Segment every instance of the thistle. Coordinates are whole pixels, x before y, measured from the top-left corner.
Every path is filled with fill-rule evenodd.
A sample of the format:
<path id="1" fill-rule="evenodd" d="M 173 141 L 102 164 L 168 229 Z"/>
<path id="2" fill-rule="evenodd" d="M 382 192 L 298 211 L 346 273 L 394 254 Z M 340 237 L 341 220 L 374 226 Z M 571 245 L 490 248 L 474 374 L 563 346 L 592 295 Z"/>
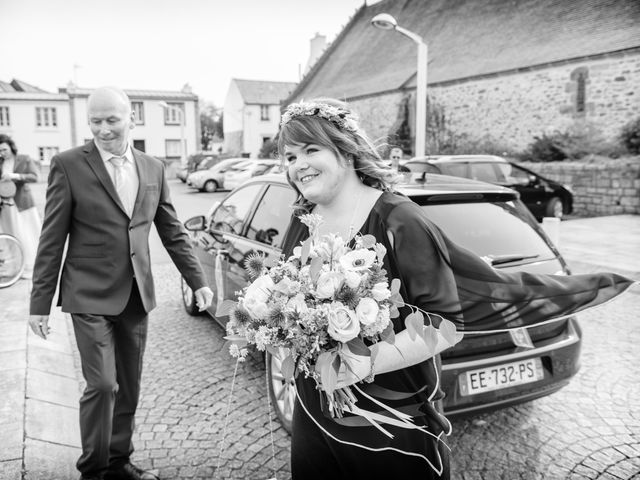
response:
<path id="1" fill-rule="evenodd" d="M 230 313 L 232 321 L 239 327 L 242 327 L 250 324 L 252 320 L 247 310 L 241 307 L 236 307 Z"/>
<path id="2" fill-rule="evenodd" d="M 342 303 L 350 308 L 355 310 L 358 304 L 360 297 L 355 289 L 350 288 L 345 285 L 336 296 L 336 299 Z"/>
<path id="3" fill-rule="evenodd" d="M 248 274 L 252 281 L 258 278 L 262 273 L 266 267 L 265 262 L 266 258 L 263 254 L 259 253 L 252 253 L 245 258 L 244 266 L 245 270 Z"/>

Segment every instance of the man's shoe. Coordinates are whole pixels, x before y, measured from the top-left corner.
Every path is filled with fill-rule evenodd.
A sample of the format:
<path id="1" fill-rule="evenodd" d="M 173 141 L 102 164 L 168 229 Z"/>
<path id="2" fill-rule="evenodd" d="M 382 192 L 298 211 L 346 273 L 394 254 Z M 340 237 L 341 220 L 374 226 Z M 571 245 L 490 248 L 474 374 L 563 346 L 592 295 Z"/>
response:
<path id="1" fill-rule="evenodd" d="M 145 471 L 136 466 L 131 463 L 127 463 L 115 468 L 110 468 L 104 476 L 104 480 L 159 480 L 158 477 L 150 472 Z"/>

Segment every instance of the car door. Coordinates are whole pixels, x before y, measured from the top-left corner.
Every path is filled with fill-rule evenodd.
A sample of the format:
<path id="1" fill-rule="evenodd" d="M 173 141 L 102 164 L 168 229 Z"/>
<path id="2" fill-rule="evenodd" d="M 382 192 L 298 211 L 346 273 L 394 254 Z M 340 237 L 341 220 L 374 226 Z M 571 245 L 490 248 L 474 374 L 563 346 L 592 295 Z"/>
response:
<path id="1" fill-rule="evenodd" d="M 537 218 L 544 216 L 545 207 L 547 194 L 543 183 L 534 175 L 530 172 L 515 165 L 510 163 L 505 163 L 500 166 L 505 178 L 501 184 L 519 192 L 522 201 Z"/>
<path id="2" fill-rule="evenodd" d="M 265 184 L 251 184 L 228 195 L 213 211 L 210 217 L 207 232 L 212 243 L 206 251 L 209 257 L 206 261 L 208 280 L 214 292 L 214 298 L 209 311 L 216 318 L 216 312 L 223 300 L 230 297 L 232 293 L 242 287 L 243 275 L 238 276 L 238 264 L 243 261 L 246 244 L 243 234 L 246 224 L 257 201 L 265 187 Z"/>

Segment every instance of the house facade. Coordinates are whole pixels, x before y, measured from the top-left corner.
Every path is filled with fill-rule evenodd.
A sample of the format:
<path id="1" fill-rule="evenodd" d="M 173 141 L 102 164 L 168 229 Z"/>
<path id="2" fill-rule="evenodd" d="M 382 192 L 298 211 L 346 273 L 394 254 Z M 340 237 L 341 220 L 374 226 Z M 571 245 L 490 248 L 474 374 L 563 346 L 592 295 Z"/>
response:
<path id="1" fill-rule="evenodd" d="M 92 89 L 80 88 L 72 84 L 59 89 L 58 93 L 50 93 L 18 80 L 14 80 L 10 83 L 0 82 L 0 132 L 8 134 L 15 140 L 20 152 L 29 155 L 47 167 L 52 156 L 61 151 L 83 144 L 93 138 L 88 123 L 87 101 Z M 133 146 L 156 157 L 171 160 L 180 160 L 188 154 L 199 150 L 200 126 L 199 120 L 198 97 L 187 87 L 180 91 L 126 90 L 137 120 L 131 135 Z"/>
<path id="2" fill-rule="evenodd" d="M 633 0 L 475 0 L 448 1 L 384 0 L 375 4 L 361 7 L 286 101 L 325 96 L 348 100 L 361 117 L 361 123 L 371 137 L 393 141 L 403 129 L 410 131 L 409 154 L 414 142 L 417 44 L 398 33 L 374 28 L 370 20 L 379 13 L 389 13 L 404 28 L 421 36 L 428 45 L 427 87 L 429 118 L 427 130 L 427 152 L 436 154 L 438 129 L 451 131 L 477 141 L 487 140 L 509 151 L 521 151 L 537 136 L 554 131 L 564 132 L 589 129 L 607 140 L 614 140 L 622 127 L 640 113 L 640 2 Z"/>
<path id="3" fill-rule="evenodd" d="M 224 109 L 224 153 L 235 156 L 257 157 L 264 143 L 274 138 L 278 130 L 279 124 L 281 102 L 291 94 L 297 83 L 289 82 L 278 82 L 255 80 L 232 79 L 225 98 Z"/>

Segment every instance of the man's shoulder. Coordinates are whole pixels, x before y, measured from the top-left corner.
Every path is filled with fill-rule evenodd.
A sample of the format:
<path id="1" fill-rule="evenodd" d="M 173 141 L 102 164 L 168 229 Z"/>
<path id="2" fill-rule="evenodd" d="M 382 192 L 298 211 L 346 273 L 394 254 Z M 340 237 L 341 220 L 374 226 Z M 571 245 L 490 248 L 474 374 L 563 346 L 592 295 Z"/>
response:
<path id="1" fill-rule="evenodd" d="M 135 157 L 143 160 L 157 167 L 162 168 L 164 164 L 161 160 L 155 157 L 154 157 L 132 147 L 132 151 Z"/>
<path id="2" fill-rule="evenodd" d="M 80 157 L 86 156 L 95 146 L 90 142 L 61 152 L 54 156 L 59 161 L 64 161 L 62 162 L 72 161 Z"/>

